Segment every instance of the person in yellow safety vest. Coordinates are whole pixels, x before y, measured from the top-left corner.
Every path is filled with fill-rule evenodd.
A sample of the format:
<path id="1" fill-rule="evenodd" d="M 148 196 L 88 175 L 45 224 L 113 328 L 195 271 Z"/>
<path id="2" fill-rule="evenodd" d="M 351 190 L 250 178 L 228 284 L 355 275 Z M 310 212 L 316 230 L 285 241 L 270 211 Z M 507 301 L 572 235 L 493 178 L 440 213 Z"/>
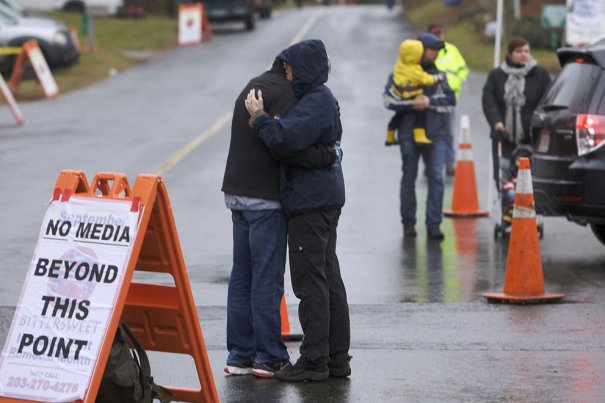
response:
<path id="1" fill-rule="evenodd" d="M 445 46 L 441 49 L 435 62 L 435 64 L 438 69 L 446 72 L 447 80 L 449 85 L 454 92 L 457 100 L 460 95 L 462 87 L 468 76 L 469 70 L 461 53 L 455 45 L 445 41 L 443 37 L 444 27 L 442 24 L 435 23 L 429 25 L 427 31 L 435 35 L 444 42 Z M 448 139 L 448 147 L 446 155 L 446 174 L 450 176 L 454 174 L 456 161 L 455 156 L 455 139 L 456 115 L 455 110 L 450 114 L 450 125 Z"/>

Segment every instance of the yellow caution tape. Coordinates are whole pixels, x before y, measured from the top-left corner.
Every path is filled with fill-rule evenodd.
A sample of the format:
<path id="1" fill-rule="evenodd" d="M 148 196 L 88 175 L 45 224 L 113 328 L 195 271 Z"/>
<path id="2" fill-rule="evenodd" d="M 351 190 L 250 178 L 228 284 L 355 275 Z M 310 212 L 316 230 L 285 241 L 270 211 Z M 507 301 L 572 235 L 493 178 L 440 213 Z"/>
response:
<path id="1" fill-rule="evenodd" d="M 14 55 L 19 54 L 22 52 L 22 48 L 20 47 L 0 47 L 0 55 Z"/>

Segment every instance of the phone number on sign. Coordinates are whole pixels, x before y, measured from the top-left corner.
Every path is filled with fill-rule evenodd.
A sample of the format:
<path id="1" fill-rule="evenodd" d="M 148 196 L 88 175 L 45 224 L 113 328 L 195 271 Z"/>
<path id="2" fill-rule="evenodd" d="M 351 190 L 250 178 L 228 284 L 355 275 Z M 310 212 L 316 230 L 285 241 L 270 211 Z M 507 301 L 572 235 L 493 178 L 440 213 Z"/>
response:
<path id="1" fill-rule="evenodd" d="M 67 382 L 51 382 L 47 380 L 39 379 L 29 379 L 22 377 L 9 377 L 6 387 L 37 390 L 51 390 L 60 393 L 72 393 L 77 392 L 79 384 Z"/>

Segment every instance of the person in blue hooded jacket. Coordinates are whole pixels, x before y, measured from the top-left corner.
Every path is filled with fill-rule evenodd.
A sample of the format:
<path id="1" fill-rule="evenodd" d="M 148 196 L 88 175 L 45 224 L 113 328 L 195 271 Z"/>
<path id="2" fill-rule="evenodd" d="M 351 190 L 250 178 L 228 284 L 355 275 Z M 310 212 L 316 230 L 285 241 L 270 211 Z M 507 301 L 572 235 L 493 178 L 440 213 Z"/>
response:
<path id="1" fill-rule="evenodd" d="M 299 317 L 305 337 L 300 347 L 300 357 L 295 364 L 275 372 L 275 378 L 285 381 L 324 380 L 330 377 L 345 377 L 351 374 L 349 350 L 350 344 L 350 327 L 348 306 L 345 287 L 341 277 L 336 250 L 337 228 L 341 209 L 345 202 L 344 180 L 340 160 L 327 169 L 311 169 L 282 163 L 280 181 L 280 200 L 284 211 L 288 218 L 288 244 L 292 284 L 295 295 L 300 299 Z M 324 85 L 328 78 L 329 62 L 324 44 L 319 40 L 307 40 L 289 47 L 277 56 L 283 61 L 287 79 L 291 81 L 298 103 L 284 116 L 271 116 L 264 112 L 262 92 L 252 89 L 245 101 L 250 116 L 250 123 L 259 138 L 281 159 L 287 158 L 302 150 L 318 144 L 340 144 L 342 128 L 338 103 L 329 88 Z"/>

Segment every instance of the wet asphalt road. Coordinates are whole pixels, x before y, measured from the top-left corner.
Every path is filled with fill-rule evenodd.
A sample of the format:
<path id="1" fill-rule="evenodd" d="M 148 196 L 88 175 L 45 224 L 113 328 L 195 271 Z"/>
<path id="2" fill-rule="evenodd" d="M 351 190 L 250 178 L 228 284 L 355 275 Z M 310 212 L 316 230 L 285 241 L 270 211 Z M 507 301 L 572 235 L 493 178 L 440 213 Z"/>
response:
<path id="1" fill-rule="evenodd" d="M 384 132 L 390 113 L 382 107 L 381 92 L 401 39 L 413 34 L 397 13 L 376 5 L 278 11 L 251 33 L 240 33 L 238 25 L 215 27 L 215 41 L 199 46 L 174 49 L 154 56 L 148 62 L 91 87 L 50 100 L 20 104 L 26 119 L 25 127 L 15 128 L 5 107 L 0 108 L 0 167 L 2 171 L 0 205 L 3 227 L 0 233 L 0 343 L 4 340 L 35 243 L 47 200 L 60 169 L 83 169 L 91 180 L 97 171 L 125 172 L 132 183 L 138 173 L 161 171 L 170 196 L 188 271 L 220 396 L 223 401 L 455 401 L 599 401 L 605 391 L 605 292 L 605 248 L 584 228 L 558 218 L 545 220 L 545 235 L 541 243 L 546 291 L 567 293 L 565 304 L 524 307 L 487 305 L 480 295 L 487 291 L 501 291 L 507 252 L 507 243 L 493 238 L 494 218 L 443 220 L 444 243 L 428 242 L 423 228 L 426 181 L 418 178 L 418 238 L 404 242 L 398 211 L 400 164 L 398 149 L 383 147 Z M 338 252 L 351 306 L 353 374 L 350 380 L 315 384 L 293 385 L 223 377 L 226 292 L 231 260 L 230 216 L 223 203 L 220 187 L 229 140 L 228 114 L 236 96 L 248 79 L 264 70 L 272 60 L 306 26 L 311 28 L 303 37 L 324 39 L 334 65 L 328 84 L 341 102 L 344 131 L 343 142 L 347 202 L 340 221 Z M 481 207 L 494 209 L 494 191 L 489 172 L 487 127 L 480 109 L 480 97 L 485 75 L 472 73 L 464 89 L 458 112 L 469 115 Z M 187 365 L 157 353 L 152 363 L 158 383 L 187 385 L 193 376 Z M 291 325 L 297 330 L 296 303 L 286 279 Z M 172 157 L 195 138 L 205 139 L 182 160 Z M 452 180 L 446 186 L 445 207 L 451 204 Z M 297 358 L 296 343 L 290 345 L 292 358 Z M 168 170 L 161 169 L 167 161 L 177 163 Z"/>

